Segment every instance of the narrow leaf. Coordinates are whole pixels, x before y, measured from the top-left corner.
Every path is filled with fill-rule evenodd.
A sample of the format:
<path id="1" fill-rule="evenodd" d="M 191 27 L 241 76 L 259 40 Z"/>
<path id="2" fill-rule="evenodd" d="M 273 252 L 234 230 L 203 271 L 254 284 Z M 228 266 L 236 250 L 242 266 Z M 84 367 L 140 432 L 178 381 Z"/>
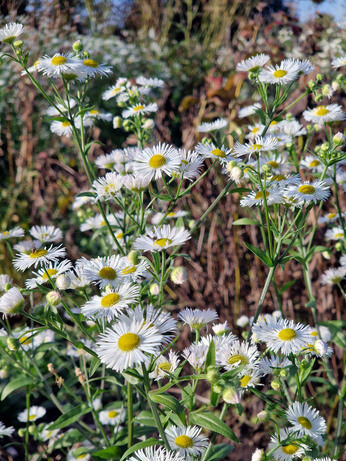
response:
<path id="1" fill-rule="evenodd" d="M 90 408 L 83 404 L 81 404 L 62 415 L 51 425 L 49 426 L 48 430 L 62 429 L 70 425 L 76 421 L 82 416 L 90 412 L 91 410 Z"/>
<path id="2" fill-rule="evenodd" d="M 125 460 L 128 456 L 134 452 L 144 448 L 160 444 L 161 446 L 162 444 L 162 442 L 152 437 L 143 442 L 138 443 L 129 448 L 123 455 L 120 460 L 121 461 Z"/>
<path id="3" fill-rule="evenodd" d="M 232 440 L 238 444 L 238 440 L 233 431 L 222 421 L 214 414 L 210 412 L 205 412 L 201 413 L 190 413 L 190 424 L 194 424 L 212 430 L 210 431 L 216 432 L 222 435 L 227 438 Z"/>
<path id="4" fill-rule="evenodd" d="M 270 257 L 262 250 L 249 244 L 249 243 L 244 242 L 244 245 L 251 251 L 260 259 L 269 267 L 273 267 L 273 263 Z"/>
<path id="5" fill-rule="evenodd" d="M 249 218 L 241 218 L 233 222 L 232 225 L 236 226 L 241 225 L 258 225 L 258 222 Z"/>
<path id="6" fill-rule="evenodd" d="M 19 377 L 21 378 L 16 378 L 10 381 L 4 388 L 1 395 L 1 400 L 3 400 L 13 392 L 19 389 L 28 385 L 32 385 L 36 383 L 35 382 L 32 378 L 26 377 Z"/>

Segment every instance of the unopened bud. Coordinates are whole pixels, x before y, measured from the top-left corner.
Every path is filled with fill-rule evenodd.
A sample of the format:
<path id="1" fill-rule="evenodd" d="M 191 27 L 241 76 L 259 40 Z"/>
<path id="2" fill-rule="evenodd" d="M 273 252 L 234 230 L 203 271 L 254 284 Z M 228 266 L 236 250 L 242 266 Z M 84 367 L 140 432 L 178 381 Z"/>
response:
<path id="1" fill-rule="evenodd" d="M 135 265 L 139 264 L 140 260 L 139 258 L 141 255 L 140 251 L 136 250 L 132 250 L 128 255 L 127 257 L 131 264 Z"/>
<path id="2" fill-rule="evenodd" d="M 316 83 L 312 80 L 311 79 L 308 83 L 308 86 L 311 91 L 315 90 L 316 86 Z"/>
<path id="3" fill-rule="evenodd" d="M 206 379 L 211 383 L 215 383 L 219 378 L 219 374 L 217 370 L 213 367 L 209 367 L 206 374 Z"/>
<path id="4" fill-rule="evenodd" d="M 268 164 L 264 164 L 262 167 L 262 171 L 266 173 L 271 173 L 272 171 L 272 166 Z"/>
<path id="5" fill-rule="evenodd" d="M 55 307 L 59 305 L 61 300 L 61 296 L 59 292 L 55 291 L 49 291 L 51 292 L 47 293 L 46 298 L 47 303 L 52 306 Z"/>
<path id="6" fill-rule="evenodd" d="M 49 363 L 47 366 L 49 372 L 53 374 L 55 373 L 55 371 L 54 367 L 52 363 Z"/>
<path id="7" fill-rule="evenodd" d="M 227 324 L 227 321 L 222 324 L 217 324 L 212 326 L 213 332 L 214 330 L 215 335 L 220 336 L 227 335 L 230 331 L 230 329 Z"/>
<path id="8" fill-rule="evenodd" d="M 241 318 L 240 316 L 236 322 L 236 325 L 242 328 L 246 327 L 249 323 L 249 319 L 246 315 L 242 315 Z"/>
<path id="9" fill-rule="evenodd" d="M 14 41 L 13 45 L 15 46 L 13 47 L 19 48 L 23 46 L 24 42 L 21 40 L 16 40 L 17 41 Z"/>
<path id="10" fill-rule="evenodd" d="M 28 428 L 28 430 L 29 434 L 33 435 L 36 431 L 36 429 L 34 425 L 30 425 Z"/>
<path id="11" fill-rule="evenodd" d="M 233 168 L 238 165 L 238 162 L 234 160 L 231 160 L 231 161 L 227 163 L 227 170 L 229 173 L 232 169 Z"/>
<path id="12" fill-rule="evenodd" d="M 227 387 L 224 391 L 222 395 L 223 400 L 227 403 L 232 404 L 237 404 L 241 402 L 240 396 L 236 389 L 232 387 Z"/>
<path id="13" fill-rule="evenodd" d="M 312 458 L 313 457 L 308 456 L 304 456 L 302 459 L 302 461 L 313 461 Z"/>
<path id="14" fill-rule="evenodd" d="M 243 178 L 244 174 L 243 170 L 240 167 L 236 166 L 234 167 L 233 167 L 230 173 L 231 179 L 235 181 L 238 181 Z"/>
<path id="15" fill-rule="evenodd" d="M 130 120 L 125 120 L 123 123 L 123 127 L 126 129 L 130 129 L 131 128 L 131 124 Z"/>
<path id="16" fill-rule="evenodd" d="M 21 427 L 18 431 L 18 435 L 21 437 L 25 437 L 26 429 L 22 428 Z"/>
<path id="17" fill-rule="evenodd" d="M 328 347 L 327 345 L 324 341 L 320 340 L 316 340 L 314 344 L 314 348 L 316 352 L 320 357 L 324 357 L 327 355 L 328 351 Z"/>
<path id="18" fill-rule="evenodd" d="M 267 422 L 269 419 L 269 413 L 267 411 L 263 410 L 257 414 L 257 417 L 260 422 Z"/>
<path id="19" fill-rule="evenodd" d="M 317 92 L 314 96 L 314 100 L 318 103 L 318 102 L 322 101 L 324 96 L 322 94 L 318 93 Z"/>
<path id="20" fill-rule="evenodd" d="M 142 127 L 147 130 L 152 130 L 154 128 L 155 124 L 155 122 L 151 119 L 147 119 L 149 120 L 146 120 L 144 124 L 143 123 Z"/>
<path id="21" fill-rule="evenodd" d="M 340 85 L 339 82 L 335 81 L 333 81 L 331 86 L 334 92 L 340 89 Z"/>
<path id="22" fill-rule="evenodd" d="M 15 338 L 11 337 L 7 339 L 7 346 L 9 350 L 13 351 L 17 351 L 19 348 L 20 344 L 18 340 Z"/>
<path id="23" fill-rule="evenodd" d="M 271 387 L 275 390 L 279 390 L 281 388 L 281 384 L 279 380 L 273 380 L 271 383 Z"/>
<path id="24" fill-rule="evenodd" d="M 279 373 L 279 376 L 284 379 L 288 377 L 289 373 L 288 370 L 284 369 L 281 369 Z"/>
<path id="25" fill-rule="evenodd" d="M 123 122 L 121 117 L 119 116 L 117 116 L 113 118 L 113 128 L 116 129 L 121 128 L 123 126 Z"/>
<path id="26" fill-rule="evenodd" d="M 221 394 L 223 392 L 224 388 L 224 386 L 219 382 L 215 383 L 214 383 L 212 387 L 213 392 L 218 393 L 216 394 Z"/>
<path id="27" fill-rule="evenodd" d="M 341 250 L 342 252 L 343 246 L 342 242 L 338 241 L 340 242 L 336 242 L 335 247 L 336 251 L 340 252 Z"/>
<path id="28" fill-rule="evenodd" d="M 328 142 L 326 142 L 321 145 L 321 149 L 323 152 L 327 152 L 330 148 L 330 146 Z"/>
<path id="29" fill-rule="evenodd" d="M 172 281 L 173 282 L 178 285 L 180 285 L 187 281 L 187 273 L 185 268 L 183 267 L 177 267 L 172 270 L 170 277 Z"/>
<path id="30" fill-rule="evenodd" d="M 71 285 L 71 278 L 66 274 L 60 274 L 56 279 L 56 285 L 59 290 L 64 290 L 68 289 Z"/>
<path id="31" fill-rule="evenodd" d="M 316 76 L 316 82 L 320 82 L 324 80 L 324 76 L 322 74 L 318 73 Z"/>
<path id="32" fill-rule="evenodd" d="M 345 137 L 340 131 L 333 136 L 333 142 L 335 146 L 339 146 L 344 144 Z"/>
<path id="33" fill-rule="evenodd" d="M 9 283 L 6 283 L 4 287 L 4 291 L 6 292 L 10 290 L 12 287 L 13 286 Z"/>
<path id="34" fill-rule="evenodd" d="M 301 363 L 302 368 L 308 368 L 310 365 L 310 360 L 309 360 L 305 358 L 305 359 L 302 360 Z"/>
<path id="35" fill-rule="evenodd" d="M 156 283 L 154 283 L 150 285 L 150 293 L 155 296 L 159 295 L 160 291 L 160 288 L 158 284 Z"/>
<path id="36" fill-rule="evenodd" d="M 90 53 L 86 51 L 85 50 L 82 54 L 83 58 L 87 59 L 90 58 Z"/>
<path id="37" fill-rule="evenodd" d="M 330 99 L 332 97 L 334 90 L 332 88 L 329 84 L 327 84 L 322 87 L 322 94 Z"/>
<path id="38" fill-rule="evenodd" d="M 83 45 L 80 40 L 78 40 L 74 42 L 72 46 L 73 50 L 77 53 L 80 53 L 83 49 L 84 48 Z"/>

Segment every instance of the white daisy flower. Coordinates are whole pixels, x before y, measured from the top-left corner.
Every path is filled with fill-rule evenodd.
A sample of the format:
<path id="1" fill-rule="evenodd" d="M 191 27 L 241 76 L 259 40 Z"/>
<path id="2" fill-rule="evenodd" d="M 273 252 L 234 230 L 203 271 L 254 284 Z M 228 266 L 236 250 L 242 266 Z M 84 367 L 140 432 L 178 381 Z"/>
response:
<path id="1" fill-rule="evenodd" d="M 166 436 L 169 444 L 172 450 L 176 450 L 181 456 L 185 456 L 186 459 L 190 456 L 199 456 L 203 454 L 206 450 L 209 444 L 208 440 L 205 436 L 201 435 L 202 428 L 195 426 L 182 427 L 174 426 L 169 426 L 165 431 Z"/>
<path id="2" fill-rule="evenodd" d="M 214 321 L 218 319 L 219 317 L 216 311 L 211 309 L 202 310 L 186 308 L 178 314 L 178 319 L 182 321 L 185 324 L 189 325 L 191 330 L 196 329 L 194 330 L 199 330 L 205 326 L 209 323 Z"/>
<path id="3" fill-rule="evenodd" d="M 16 227 L 8 231 L 6 231 L 0 232 L 0 241 L 6 240 L 12 238 L 23 237 L 25 233 L 24 230 L 19 227 Z"/>
<path id="4" fill-rule="evenodd" d="M 48 248 L 35 249 L 29 254 L 23 253 L 19 253 L 13 260 L 13 265 L 15 269 L 20 271 L 24 271 L 33 265 L 35 268 L 39 265 L 46 265 L 52 262 L 57 262 L 61 258 L 65 257 L 66 251 L 60 244 L 57 248 L 52 245 Z"/>
<path id="5" fill-rule="evenodd" d="M 330 193 L 330 188 L 326 185 L 324 181 L 316 181 L 311 184 L 307 182 L 305 182 L 299 185 L 289 187 L 285 192 L 285 196 L 289 198 L 292 197 L 299 201 L 304 201 L 302 202 L 308 203 L 312 201 L 315 203 L 320 200 L 324 201 L 329 197 Z"/>
<path id="6" fill-rule="evenodd" d="M 221 350 L 230 348 L 234 342 L 238 341 L 238 338 L 234 335 L 232 333 L 228 333 L 220 336 L 219 335 L 213 336 L 211 335 L 203 336 L 198 344 L 200 344 L 207 345 L 209 349 L 211 342 L 215 343 L 214 344 L 217 355 Z"/>
<path id="7" fill-rule="evenodd" d="M 144 177 L 133 175 L 126 175 L 123 180 L 123 185 L 128 189 L 132 191 L 132 192 L 139 193 L 147 189 L 148 186 L 151 180 L 148 176 L 142 176 Z"/>
<path id="8" fill-rule="evenodd" d="M 134 172 L 139 176 L 145 176 L 151 179 L 156 179 L 161 178 L 163 173 L 164 173 L 171 177 L 174 171 L 179 169 L 181 161 L 179 153 L 176 148 L 167 144 L 163 144 L 159 143 L 158 145 L 146 148 L 138 153 L 134 166 Z"/>
<path id="9" fill-rule="evenodd" d="M 236 322 L 236 325 L 242 328 L 245 328 L 248 324 L 249 326 L 249 318 L 245 315 L 243 315 L 239 317 Z"/>
<path id="10" fill-rule="evenodd" d="M 185 217 L 187 214 L 187 212 L 183 210 L 179 210 L 177 211 L 173 211 L 167 214 L 166 218 L 164 219 L 177 219 L 181 217 Z M 151 222 L 154 225 L 158 225 L 160 221 L 161 221 L 165 214 L 166 213 L 161 212 L 159 213 L 157 213 L 152 217 Z"/>
<path id="11" fill-rule="evenodd" d="M 245 136 L 246 138 L 253 139 L 257 136 L 263 131 L 264 127 L 264 125 L 257 123 L 258 124 L 250 125 L 248 127 L 249 133 L 246 135 Z"/>
<path id="12" fill-rule="evenodd" d="M 100 112 L 100 111 L 96 109 L 92 109 L 84 114 L 83 123 L 84 126 L 89 126 L 87 122 L 90 120 L 92 125 L 96 119 L 97 120 L 108 121 L 108 122 L 112 121 L 113 117 L 111 113 Z M 80 121 L 80 118 L 75 121 Z"/>
<path id="13" fill-rule="evenodd" d="M 101 296 L 95 296 L 84 305 L 81 308 L 81 312 L 86 318 L 103 319 L 110 321 L 117 317 L 117 316 L 123 309 L 127 308 L 130 304 L 135 303 L 139 296 L 139 286 L 134 286 L 130 283 L 126 283 L 114 289 L 114 291 L 108 291 Z"/>
<path id="14" fill-rule="evenodd" d="M 139 115 L 140 114 L 145 114 L 153 112 L 155 112 L 159 109 L 156 103 L 152 103 L 147 105 L 142 104 L 138 104 L 127 109 L 122 112 L 122 117 L 127 118 Z"/>
<path id="15" fill-rule="evenodd" d="M 67 120 L 63 120 L 65 121 L 53 121 L 50 126 L 50 130 L 54 133 L 60 136 L 64 136 L 68 137 L 71 135 L 72 131 L 72 127 L 71 123 Z"/>
<path id="16" fill-rule="evenodd" d="M 318 439 L 317 443 L 326 432 L 326 423 L 323 417 L 319 416 L 319 414 L 317 410 L 311 407 L 306 403 L 295 402 L 291 404 L 286 412 L 287 419 L 293 426 L 291 431 L 297 431 L 299 437 L 306 435 L 314 439 Z"/>
<path id="17" fill-rule="evenodd" d="M 182 355 L 189 363 L 194 369 L 200 372 L 204 370 L 207 356 L 209 349 L 209 344 L 199 342 L 198 344 L 193 344 L 183 350 Z"/>
<path id="18" fill-rule="evenodd" d="M 84 223 L 80 226 L 80 230 L 83 232 L 91 230 L 95 230 L 99 229 L 104 228 L 106 227 L 106 223 L 102 215 L 98 214 L 94 216 L 86 219 Z M 107 215 L 106 217 L 108 222 L 111 226 L 115 226 L 119 225 L 118 221 L 117 220 L 114 216 L 115 215 Z"/>
<path id="19" fill-rule="evenodd" d="M 55 104 L 56 107 L 62 112 L 67 112 L 68 110 L 68 105 L 70 108 L 71 109 L 75 107 L 77 103 L 74 99 L 70 99 L 69 102 L 66 100 L 64 100 L 64 104 L 56 103 Z M 61 114 L 60 113 L 56 108 L 51 106 L 47 109 L 46 114 L 49 116 L 58 116 Z"/>
<path id="20" fill-rule="evenodd" d="M 262 109 L 262 105 L 259 103 L 254 103 L 253 105 L 247 106 L 240 109 L 238 113 L 238 118 L 242 119 L 243 118 L 256 114 L 256 110 L 258 109 Z"/>
<path id="21" fill-rule="evenodd" d="M 343 240 L 344 238 L 344 233 L 342 227 L 335 227 L 331 229 L 330 229 L 326 232 L 325 237 L 327 241 L 332 240 Z"/>
<path id="22" fill-rule="evenodd" d="M 95 60 L 88 58 L 89 59 L 79 60 L 78 61 L 80 72 L 84 78 L 92 78 L 98 76 L 106 76 L 111 73 L 112 73 L 112 66 L 108 66 L 104 63 L 100 64 Z"/>
<path id="23" fill-rule="evenodd" d="M 264 196 L 266 197 L 266 201 L 267 205 L 271 205 L 275 203 L 282 203 L 283 197 L 282 199 L 282 194 L 279 189 L 275 188 L 271 188 L 273 189 L 268 189 L 263 192 L 260 190 L 256 192 L 254 191 L 250 193 L 245 197 L 241 199 L 240 204 L 243 207 L 252 207 L 253 205 L 260 206 L 264 205 Z"/>
<path id="24" fill-rule="evenodd" d="M 134 456 L 131 456 L 128 461 L 190 461 L 185 457 L 181 457 L 179 453 L 168 451 L 164 447 L 148 447 L 142 450 L 137 450 L 139 451 L 134 452 Z"/>
<path id="25" fill-rule="evenodd" d="M 29 279 L 25 281 L 26 288 L 31 289 L 35 289 L 39 285 L 45 284 L 45 283 L 49 282 L 49 277 L 54 280 L 60 275 L 72 269 L 72 263 L 68 260 L 64 260 L 60 262 L 54 262 L 49 264 L 44 268 L 39 269 L 38 272 L 32 272 L 37 277 Z"/>
<path id="26" fill-rule="evenodd" d="M 299 71 L 298 69 L 298 74 L 302 74 L 307 75 L 315 70 L 315 66 L 309 60 L 305 59 L 306 60 L 292 59 L 284 59 L 281 64 L 281 66 L 284 62 L 285 64 L 289 65 L 293 62 L 297 64 Z"/>
<path id="27" fill-rule="evenodd" d="M 336 69 L 338 69 L 340 67 L 346 66 L 346 54 L 345 56 L 337 57 L 339 58 L 334 58 L 331 63 L 333 68 Z"/>
<path id="28" fill-rule="evenodd" d="M 280 127 L 283 132 L 287 135 L 294 137 L 305 135 L 306 135 L 307 132 L 305 128 L 296 120 L 285 120 L 281 122 L 280 123 Z"/>
<path id="29" fill-rule="evenodd" d="M 143 76 L 139 76 L 141 77 L 136 78 L 136 83 L 137 85 L 146 86 L 152 88 L 163 88 L 164 86 L 164 82 L 162 79 L 156 78 L 147 78 Z"/>
<path id="30" fill-rule="evenodd" d="M 116 84 L 112 86 L 106 91 L 103 93 L 102 98 L 105 101 L 117 96 L 123 92 L 126 91 L 126 85 L 128 81 L 126 78 L 119 78 L 116 82 Z"/>
<path id="31" fill-rule="evenodd" d="M 340 267 L 336 269 L 329 269 L 322 274 L 321 278 L 321 282 L 323 285 L 330 284 L 339 284 L 346 276 L 346 267 Z"/>
<path id="32" fill-rule="evenodd" d="M 249 154 L 250 156 L 254 153 L 258 153 L 260 156 L 260 152 L 269 151 L 276 149 L 278 142 L 276 138 L 272 136 L 260 137 L 262 136 L 257 136 L 254 142 L 250 140 L 250 142 L 244 145 L 237 142 L 234 147 L 234 152 L 236 156 L 240 156 Z"/>
<path id="33" fill-rule="evenodd" d="M 308 109 L 303 112 L 303 116 L 307 122 L 311 122 L 315 124 L 321 124 L 336 121 L 341 121 L 345 119 L 345 114 L 342 110 L 342 106 L 335 104 L 329 105 L 320 105 L 313 109 Z"/>
<path id="34" fill-rule="evenodd" d="M 104 425 L 112 425 L 116 426 L 124 422 L 126 417 L 126 413 L 124 409 L 122 408 L 113 408 L 111 409 L 107 409 L 100 412 L 99 415 L 100 422 Z"/>
<path id="35" fill-rule="evenodd" d="M 24 299 L 21 293 L 17 288 L 13 287 L 8 290 L 7 292 L 0 297 L 0 313 L 6 316 L 9 315 L 14 315 L 19 312 L 24 305 Z"/>
<path id="36" fill-rule="evenodd" d="M 40 439 L 43 441 L 47 441 L 53 439 L 55 439 L 59 432 L 61 430 L 59 429 L 52 430 L 44 429 L 39 434 Z M 53 423 L 48 423 L 46 427 L 48 427 Z"/>
<path id="37" fill-rule="evenodd" d="M 6 287 L 6 285 L 11 285 L 13 281 L 9 275 L 5 274 L 0 274 L 0 291 L 4 291 Z"/>
<path id="38" fill-rule="evenodd" d="M 310 327 L 304 325 L 300 323 L 296 324 L 292 321 L 290 321 L 279 318 L 280 319 L 265 320 L 261 320 L 254 324 L 252 330 L 258 340 L 266 343 L 269 350 L 271 350 L 276 353 L 280 352 L 284 355 L 288 356 L 290 353 L 297 354 L 311 341 L 310 336 Z"/>
<path id="39" fill-rule="evenodd" d="M 67 454 L 67 456 L 66 461 L 92 461 L 92 459 L 91 455 L 86 452 L 80 454 L 75 456 L 74 455 L 73 453 L 76 451 L 76 448 L 72 448 Z"/>
<path id="40" fill-rule="evenodd" d="M 41 345 L 41 344 L 54 341 L 54 332 L 50 330 L 47 330 L 40 333 L 36 333 L 35 330 L 31 330 L 28 328 L 24 328 L 24 329 L 13 331 L 13 337 L 18 338 L 21 348 L 26 351 L 35 349 Z"/>
<path id="41" fill-rule="evenodd" d="M 220 349 L 216 355 L 216 359 L 218 364 L 223 367 L 227 370 L 231 370 L 235 369 L 239 367 L 243 367 L 243 371 L 244 373 L 255 366 L 255 364 L 259 356 L 259 352 L 256 345 L 252 345 L 246 342 L 242 342 L 238 341 L 232 342 L 230 346 Z"/>
<path id="42" fill-rule="evenodd" d="M 106 367 L 121 372 L 129 368 L 136 367 L 143 363 L 146 365 L 150 362 L 150 356 L 146 354 L 156 354 L 162 345 L 162 336 L 155 326 L 134 321 L 130 324 L 127 322 L 118 322 L 114 324 L 99 336 L 97 344 L 97 354 L 102 363 L 106 364 Z"/>
<path id="43" fill-rule="evenodd" d="M 305 453 L 305 449 L 308 449 L 308 447 L 299 441 L 299 437 L 295 437 L 293 429 L 287 428 L 281 428 L 279 431 L 279 437 L 276 435 L 272 436 L 268 448 L 269 450 L 273 450 L 277 445 L 281 445 L 273 452 L 272 456 L 277 460 L 280 461 L 290 461 L 297 457 L 301 458 Z"/>
<path id="44" fill-rule="evenodd" d="M 260 371 L 257 367 L 249 368 L 245 367 L 245 368 L 242 372 L 240 380 L 240 394 L 241 394 L 245 391 L 250 388 L 253 388 L 260 385 L 261 387 L 260 380 L 262 376 L 262 375 Z"/>
<path id="45" fill-rule="evenodd" d="M 0 420 L 0 438 L 4 437 L 5 436 L 11 436 L 12 434 L 15 430 L 12 426 L 8 427 L 6 427 Z"/>
<path id="46" fill-rule="evenodd" d="M 17 251 L 17 252 L 29 254 L 34 250 L 32 249 L 38 249 L 42 247 L 42 243 L 40 241 L 36 240 L 25 240 L 20 242 L 13 246 L 13 249 Z"/>
<path id="47" fill-rule="evenodd" d="M 73 211 L 77 210 L 88 203 L 93 202 L 93 197 L 87 196 L 76 196 L 74 199 L 72 206 Z M 90 190 L 88 191 L 81 191 L 84 192 L 90 192 Z"/>
<path id="48" fill-rule="evenodd" d="M 73 57 L 70 57 L 66 54 L 57 53 L 52 57 L 46 55 L 39 59 L 37 66 L 37 70 L 45 75 L 49 77 L 57 78 L 62 76 L 65 74 L 75 74 L 77 75 L 80 67 L 77 59 Z"/>
<path id="49" fill-rule="evenodd" d="M 189 150 L 187 151 L 184 149 L 179 149 L 180 160 L 180 164 L 176 172 L 171 175 L 179 177 L 182 175 L 183 178 L 191 181 L 197 178 L 200 174 L 201 169 L 204 162 L 204 158 L 194 151 Z"/>
<path id="50" fill-rule="evenodd" d="M 161 228 L 155 227 L 151 230 L 147 230 L 145 235 L 139 236 L 134 242 L 134 249 L 146 251 L 150 251 L 155 252 L 165 250 L 171 247 L 182 245 L 191 237 L 190 233 L 182 227 L 175 227 L 171 228 L 170 225 L 163 225 Z"/>
<path id="51" fill-rule="evenodd" d="M 103 169 L 108 169 L 113 170 L 115 165 L 118 164 L 125 164 L 126 162 L 126 158 L 124 152 L 120 149 L 116 149 L 114 150 L 108 154 L 97 157 L 95 161 L 95 164 L 98 168 Z"/>
<path id="52" fill-rule="evenodd" d="M 250 72 L 256 72 L 261 68 L 270 60 L 270 56 L 266 54 L 262 53 L 263 54 L 258 54 L 245 60 L 244 60 L 237 64 L 236 69 L 237 71 Z"/>
<path id="53" fill-rule="evenodd" d="M 335 212 L 331 212 L 323 216 L 319 217 L 318 222 L 319 223 L 332 223 L 338 220 L 339 218 L 339 214 Z M 345 217 L 346 217 L 346 212 L 342 212 L 342 216 Z"/>
<path id="54" fill-rule="evenodd" d="M 138 281 L 147 276 L 148 272 L 147 273 L 148 263 L 144 260 L 140 260 L 137 265 L 136 263 L 135 265 L 132 261 L 130 261 L 128 257 L 123 257 L 124 266 L 125 266 L 121 271 L 122 274 L 130 279 L 134 282 Z"/>
<path id="55" fill-rule="evenodd" d="M 26 409 L 19 413 L 18 418 L 19 421 L 23 423 L 32 422 L 43 417 L 46 413 L 46 409 L 40 406 L 33 406 L 31 407 L 30 407 L 29 411 Z"/>
<path id="56" fill-rule="evenodd" d="M 320 169 L 322 166 L 323 168 L 323 163 L 316 157 L 312 155 L 308 155 L 303 159 L 301 161 L 301 167 L 307 168 L 310 169 Z"/>
<path id="57" fill-rule="evenodd" d="M 220 162 L 224 164 L 232 160 L 231 151 L 231 149 L 227 148 L 223 145 L 222 144 L 221 148 L 216 147 L 213 143 L 209 144 L 198 143 L 196 147 L 196 152 L 202 156 L 204 158 L 211 158 L 215 160 L 216 159 L 220 160 Z"/>
<path id="58" fill-rule="evenodd" d="M 22 24 L 16 23 L 9 23 L 4 27 L 0 29 L 0 41 L 8 44 L 12 44 L 17 38 L 18 36 L 22 34 L 24 27 Z"/>
<path id="59" fill-rule="evenodd" d="M 93 182 L 92 186 L 96 192 L 98 200 L 103 199 L 108 200 L 113 199 L 117 195 L 121 188 L 123 184 L 123 177 L 117 173 L 113 172 L 109 172 L 103 177 L 99 178 Z"/>
<path id="60" fill-rule="evenodd" d="M 32 237 L 38 240 L 42 243 L 45 243 L 56 242 L 62 239 L 63 237 L 62 231 L 54 226 L 33 226 L 30 230 L 29 232 Z"/>
<path id="61" fill-rule="evenodd" d="M 197 127 L 197 131 L 201 133 L 206 133 L 216 131 L 226 127 L 228 124 L 227 120 L 220 118 L 219 118 L 214 121 L 209 123 L 207 122 L 203 123 Z"/>
<path id="62" fill-rule="evenodd" d="M 283 61 L 278 65 L 274 66 L 267 66 L 266 69 L 263 69 L 259 76 L 259 80 L 264 83 L 277 84 L 286 84 L 291 82 L 297 79 L 300 71 L 299 65 L 293 59 L 288 59 Z"/>
<path id="63" fill-rule="evenodd" d="M 270 355 L 270 357 L 266 357 L 260 360 L 261 361 L 257 364 L 260 370 L 263 375 L 269 374 L 273 374 L 276 368 L 277 369 L 282 369 L 292 365 L 291 361 L 287 358 L 285 357 L 282 358 L 278 356 Z"/>
<path id="64" fill-rule="evenodd" d="M 318 328 L 311 328 L 311 333 L 310 333 L 314 341 L 315 341 L 320 338 L 321 339 L 325 342 L 327 343 L 331 341 L 331 333 L 328 327 L 321 325 L 319 327 L 319 335 L 317 329 Z"/>
<path id="65" fill-rule="evenodd" d="M 174 351 L 169 351 L 168 357 L 161 355 L 158 358 L 155 362 L 155 366 L 154 371 L 150 373 L 149 377 L 157 381 L 169 377 L 169 374 L 173 374 L 179 365 L 180 361 L 178 356 Z"/>
<path id="66" fill-rule="evenodd" d="M 80 263 L 83 268 L 83 274 L 86 280 L 94 284 L 98 284 L 101 289 L 106 288 L 108 284 L 116 288 L 119 284 L 124 282 L 126 276 L 121 272 L 125 267 L 125 261 L 118 255 L 114 255 L 109 257 L 98 257 L 93 259 L 87 260 L 83 258 Z"/>

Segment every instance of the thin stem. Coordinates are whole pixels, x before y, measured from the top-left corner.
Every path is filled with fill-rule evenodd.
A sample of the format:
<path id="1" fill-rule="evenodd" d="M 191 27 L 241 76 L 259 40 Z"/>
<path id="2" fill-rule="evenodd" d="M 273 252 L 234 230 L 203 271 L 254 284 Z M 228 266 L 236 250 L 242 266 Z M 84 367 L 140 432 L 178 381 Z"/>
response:
<path id="1" fill-rule="evenodd" d="M 127 383 L 127 403 L 128 413 L 127 417 L 128 419 L 127 424 L 128 422 L 128 448 L 132 447 L 133 441 L 133 389 L 132 385 L 128 382 Z"/>

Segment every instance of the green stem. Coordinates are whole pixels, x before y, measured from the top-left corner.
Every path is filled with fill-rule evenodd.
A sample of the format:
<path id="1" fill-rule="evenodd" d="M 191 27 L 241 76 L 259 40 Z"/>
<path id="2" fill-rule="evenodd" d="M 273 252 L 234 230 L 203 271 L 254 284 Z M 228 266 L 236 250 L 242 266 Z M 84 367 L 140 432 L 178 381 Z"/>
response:
<path id="1" fill-rule="evenodd" d="M 213 432 L 213 434 L 210 440 L 210 444 L 209 444 L 208 448 L 201 459 L 201 461 L 207 461 L 209 454 L 212 448 L 218 434 L 215 432 Z M 219 419 L 221 420 L 222 422 L 226 414 L 228 408 L 228 404 L 226 403 L 224 403 Z"/>
<path id="2" fill-rule="evenodd" d="M 132 386 L 128 381 L 127 386 L 127 398 L 128 416 L 127 414 L 128 422 L 127 420 L 128 426 L 128 448 L 132 447 L 133 441 L 133 388 Z"/>

